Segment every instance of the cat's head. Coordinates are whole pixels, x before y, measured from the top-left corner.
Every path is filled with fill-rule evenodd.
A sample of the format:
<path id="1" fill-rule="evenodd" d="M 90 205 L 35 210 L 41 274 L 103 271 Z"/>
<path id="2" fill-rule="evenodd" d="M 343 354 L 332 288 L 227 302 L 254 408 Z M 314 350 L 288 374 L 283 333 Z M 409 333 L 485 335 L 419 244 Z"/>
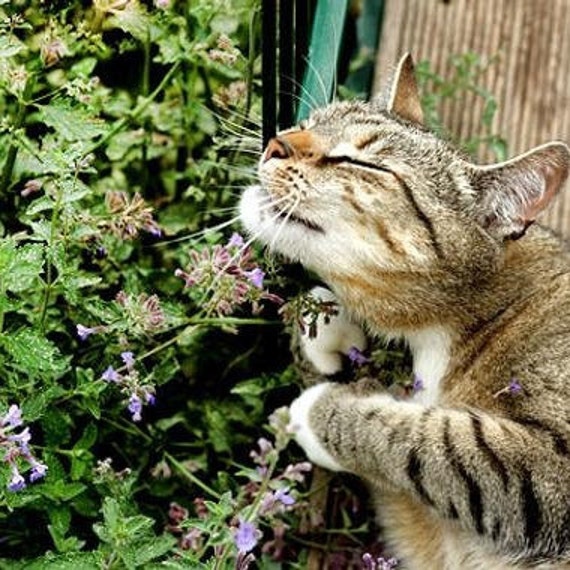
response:
<path id="1" fill-rule="evenodd" d="M 269 142 L 259 164 L 260 185 L 246 189 L 241 202 L 241 219 L 251 234 L 288 258 L 301 262 L 327 279 L 332 275 L 357 275 L 376 269 L 385 272 L 424 272 L 440 269 L 452 272 L 492 270 L 499 262 L 505 242 L 519 238 L 558 192 L 567 177 L 570 158 L 569 149 L 563 143 L 549 143 L 501 164 L 478 166 L 422 125 L 423 116 L 411 58 L 407 56 L 400 61 L 385 102 L 341 102 L 313 111 L 307 121 L 294 128 L 282 132 Z"/>

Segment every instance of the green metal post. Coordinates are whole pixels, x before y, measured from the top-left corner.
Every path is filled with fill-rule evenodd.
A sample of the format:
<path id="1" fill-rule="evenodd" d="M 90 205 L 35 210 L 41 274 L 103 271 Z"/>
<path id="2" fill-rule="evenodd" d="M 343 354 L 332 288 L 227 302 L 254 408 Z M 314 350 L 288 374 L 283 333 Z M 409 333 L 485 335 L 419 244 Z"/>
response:
<path id="1" fill-rule="evenodd" d="M 300 98 L 301 98 L 297 113 L 297 121 L 302 120 L 308 116 L 312 108 L 327 104 L 330 100 L 335 84 L 338 58 L 342 41 L 343 32 L 348 6 L 348 0 L 318 0 L 312 30 L 310 48 Z"/>

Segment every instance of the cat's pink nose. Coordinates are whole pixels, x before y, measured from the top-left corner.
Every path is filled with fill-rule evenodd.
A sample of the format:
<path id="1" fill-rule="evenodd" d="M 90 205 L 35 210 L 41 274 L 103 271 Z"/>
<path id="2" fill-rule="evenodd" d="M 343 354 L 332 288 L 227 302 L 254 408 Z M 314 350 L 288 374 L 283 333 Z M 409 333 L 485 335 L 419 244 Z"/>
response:
<path id="1" fill-rule="evenodd" d="M 293 153 L 293 149 L 284 140 L 279 137 L 276 137 L 271 139 L 268 143 L 263 157 L 264 161 L 266 161 L 272 158 L 283 159 L 290 157 Z"/>
<path id="2" fill-rule="evenodd" d="M 264 162 L 273 158 L 282 159 L 293 158 L 298 160 L 311 161 L 319 160 L 323 155 L 323 140 L 309 131 L 300 131 L 285 132 L 270 140 L 265 150 L 263 157 Z"/>

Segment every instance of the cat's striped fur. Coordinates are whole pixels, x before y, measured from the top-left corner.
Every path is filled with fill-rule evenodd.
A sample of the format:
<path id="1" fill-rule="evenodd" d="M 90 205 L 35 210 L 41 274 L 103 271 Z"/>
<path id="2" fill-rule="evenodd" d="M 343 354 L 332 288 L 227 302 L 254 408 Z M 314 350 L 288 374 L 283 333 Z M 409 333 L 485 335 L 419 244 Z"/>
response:
<path id="1" fill-rule="evenodd" d="M 387 543 L 401 561 L 400 568 L 414 570 L 570 569 L 570 256 L 556 237 L 531 222 L 559 191 L 569 172 L 569 149 L 561 143 L 550 143 L 500 165 L 478 166 L 421 126 L 422 117 L 410 57 L 402 59 L 385 106 L 378 103 L 339 103 L 314 112 L 306 125 L 282 133 L 269 144 L 259 167 L 261 186 L 247 189 L 241 202 L 242 220 L 252 234 L 286 256 L 300 261 L 323 277 L 351 317 L 372 332 L 404 336 L 413 348 L 415 370 L 425 385 L 411 400 L 397 400 L 370 382 L 345 386 L 323 383 L 306 390 L 290 409 L 298 440 L 310 458 L 328 468 L 353 472 L 370 482 Z"/>

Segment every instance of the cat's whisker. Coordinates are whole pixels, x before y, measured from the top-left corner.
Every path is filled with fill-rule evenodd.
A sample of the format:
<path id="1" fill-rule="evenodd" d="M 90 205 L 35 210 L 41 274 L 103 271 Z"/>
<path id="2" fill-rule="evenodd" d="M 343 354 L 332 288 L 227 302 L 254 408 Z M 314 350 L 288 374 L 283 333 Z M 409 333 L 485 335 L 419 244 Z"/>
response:
<path id="1" fill-rule="evenodd" d="M 229 267 L 238 260 L 241 255 L 259 238 L 263 230 L 263 228 L 258 232 L 256 232 L 252 235 L 240 246 L 223 267 L 219 268 L 218 273 L 210 285 L 203 294 L 200 304 L 204 304 L 212 291 L 214 290 Z M 264 211 L 268 209 L 274 209 L 276 205 L 281 203 L 290 199 L 292 192 L 291 192 L 276 200 L 272 200 L 269 196 L 269 200 L 264 202 L 261 207 L 261 211 Z M 266 219 L 265 224 L 274 222 L 286 212 L 287 207 L 277 210 L 267 221 Z"/>
<path id="2" fill-rule="evenodd" d="M 248 117 L 238 111 L 232 111 L 231 115 L 239 117 L 240 119 L 257 127 L 259 129 L 254 129 L 247 126 L 243 123 L 241 123 L 231 120 L 229 116 L 225 116 L 221 113 L 217 111 L 214 111 L 210 108 L 202 104 L 202 107 L 215 117 L 223 128 L 226 124 L 230 124 L 242 134 L 250 135 L 259 138 L 259 133 L 261 130 L 262 122 L 260 118 L 252 116 Z"/>
<path id="3" fill-rule="evenodd" d="M 293 96 L 298 103 L 302 102 L 306 98 L 311 108 L 316 108 L 319 104 L 315 97 L 301 81 L 299 81 L 294 77 L 285 75 L 289 81 L 296 87 L 302 91 L 302 95 L 294 93 L 287 93 L 284 91 L 279 91 L 280 94 L 285 94 Z"/>
<path id="4" fill-rule="evenodd" d="M 220 231 L 235 224 L 240 221 L 239 211 L 236 215 L 229 219 L 214 226 L 211 226 L 190 234 L 177 238 L 165 240 L 153 245 L 155 247 L 162 247 L 186 241 L 195 240 Z M 276 200 L 269 196 L 268 196 L 260 201 L 260 213 L 273 208 L 289 198 L 289 194 Z M 234 206 L 221 209 L 219 211 L 237 211 L 238 206 Z"/>
<path id="5" fill-rule="evenodd" d="M 315 76 L 319 84 L 323 97 L 323 104 L 327 103 L 329 98 L 329 94 L 320 72 L 313 63 L 310 58 L 306 57 L 305 60 L 306 65 L 311 69 Z M 315 97 L 311 97 L 310 106 L 312 110 L 320 105 Z"/>
<path id="6" fill-rule="evenodd" d="M 272 249 L 279 238 L 285 226 L 289 221 L 294 211 L 299 204 L 301 199 L 300 196 L 296 196 L 295 201 L 291 206 L 289 210 L 285 215 L 278 227 L 274 235 L 269 244 L 270 249 Z M 285 212 L 282 212 L 280 216 L 281 217 Z"/>
<path id="7" fill-rule="evenodd" d="M 238 174 L 256 181 L 257 179 L 256 169 L 255 166 L 249 167 L 243 167 L 232 165 L 220 163 L 210 160 L 206 159 L 202 159 L 201 163 L 205 165 L 209 165 L 219 170 L 224 170 Z"/>

